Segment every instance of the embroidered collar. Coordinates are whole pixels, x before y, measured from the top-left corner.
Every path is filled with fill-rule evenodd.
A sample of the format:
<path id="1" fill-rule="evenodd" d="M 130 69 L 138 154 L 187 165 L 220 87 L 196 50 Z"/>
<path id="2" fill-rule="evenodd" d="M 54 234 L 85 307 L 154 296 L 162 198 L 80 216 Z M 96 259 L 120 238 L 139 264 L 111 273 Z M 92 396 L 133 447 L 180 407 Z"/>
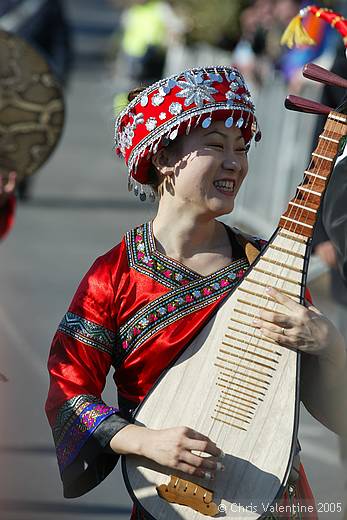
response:
<path id="1" fill-rule="evenodd" d="M 149 276 L 167 287 L 172 288 L 182 287 L 192 282 L 199 280 L 204 280 L 208 281 L 210 277 L 221 277 L 231 269 L 237 261 L 233 260 L 230 264 L 206 276 L 200 274 L 184 265 L 178 261 L 163 254 L 156 248 L 155 240 L 152 228 L 152 222 L 149 221 L 128 232 L 125 236 L 129 265 L 138 271 Z"/>

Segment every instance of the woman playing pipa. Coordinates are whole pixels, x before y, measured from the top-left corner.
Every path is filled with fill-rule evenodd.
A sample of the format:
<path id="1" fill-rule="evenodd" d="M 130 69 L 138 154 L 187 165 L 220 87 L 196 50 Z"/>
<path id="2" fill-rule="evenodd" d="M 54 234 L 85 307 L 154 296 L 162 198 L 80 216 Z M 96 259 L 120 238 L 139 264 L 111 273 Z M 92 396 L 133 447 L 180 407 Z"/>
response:
<path id="1" fill-rule="evenodd" d="M 129 171 L 128 186 L 139 198 L 159 201 L 155 218 L 127 232 L 120 243 L 96 261 L 83 279 L 54 337 L 49 362 L 51 382 L 46 410 L 53 432 L 65 497 L 78 497 L 95 487 L 113 470 L 121 454 L 126 485 L 135 503 L 132 518 L 201 518 L 205 515 L 232 518 L 276 517 L 276 509 L 260 509 L 261 503 L 286 506 L 283 518 L 292 518 L 293 504 L 304 504 L 309 511 L 301 513 L 303 518 L 316 518 L 313 496 L 300 461 L 296 438 L 299 396 L 308 410 L 325 426 L 340 433 L 346 426 L 345 414 L 346 399 L 340 395 L 346 378 L 346 345 L 334 325 L 313 306 L 303 284 L 307 267 L 310 220 L 298 220 L 303 213 L 296 197 L 269 243 L 224 224 L 217 219 L 232 212 L 238 192 L 248 172 L 247 154 L 253 140 L 261 137 L 249 91 L 239 71 L 230 67 L 209 67 L 188 70 L 131 93 L 129 105 L 117 117 L 115 131 L 117 153 L 124 158 Z M 102 402 L 102 391 L 112 366 L 117 389 L 118 407 Z M 258 445 L 265 431 L 267 437 L 279 433 L 263 452 Z M 314 214 L 312 202 L 303 198 L 306 212 Z M 294 264 L 290 266 L 290 239 L 293 245 Z M 314 192 L 307 180 L 303 193 Z M 275 261 L 270 258 L 271 250 L 276 252 Z M 327 171 L 322 167 L 314 177 Z M 247 482 L 252 482 L 253 497 Z"/>

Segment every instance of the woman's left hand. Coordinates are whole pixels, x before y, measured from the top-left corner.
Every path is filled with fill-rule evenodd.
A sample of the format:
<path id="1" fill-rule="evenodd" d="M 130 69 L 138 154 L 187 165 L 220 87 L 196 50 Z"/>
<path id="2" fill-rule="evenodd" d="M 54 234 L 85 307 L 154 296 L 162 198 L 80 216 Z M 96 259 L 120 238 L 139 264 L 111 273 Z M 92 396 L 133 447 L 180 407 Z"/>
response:
<path id="1" fill-rule="evenodd" d="M 271 339 L 283 346 L 293 349 L 297 349 L 305 353 L 319 356 L 322 361 L 326 360 L 335 365 L 344 366 L 346 359 L 346 352 L 345 343 L 341 335 L 332 323 L 316 308 L 307 301 L 306 302 L 307 306 L 301 305 L 283 293 L 276 289 L 268 287 L 266 291 L 270 298 L 284 306 L 283 313 L 262 310 L 259 315 L 259 319 L 254 320 L 254 326 L 260 329 L 261 333 L 266 337 Z"/>

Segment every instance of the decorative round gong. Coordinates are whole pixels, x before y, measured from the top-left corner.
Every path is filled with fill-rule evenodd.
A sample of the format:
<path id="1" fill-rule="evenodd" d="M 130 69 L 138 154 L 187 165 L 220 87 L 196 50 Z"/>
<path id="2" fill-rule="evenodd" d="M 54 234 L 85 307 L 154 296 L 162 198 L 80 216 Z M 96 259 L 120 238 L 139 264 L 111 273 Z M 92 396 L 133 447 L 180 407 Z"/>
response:
<path id="1" fill-rule="evenodd" d="M 29 44 L 14 34 L 0 30 L 0 173 L 5 176 L 9 169 L 15 170 L 19 179 L 31 175 L 36 172 L 49 157 L 61 137 L 64 121 L 64 103 L 62 90 L 45 59 Z"/>

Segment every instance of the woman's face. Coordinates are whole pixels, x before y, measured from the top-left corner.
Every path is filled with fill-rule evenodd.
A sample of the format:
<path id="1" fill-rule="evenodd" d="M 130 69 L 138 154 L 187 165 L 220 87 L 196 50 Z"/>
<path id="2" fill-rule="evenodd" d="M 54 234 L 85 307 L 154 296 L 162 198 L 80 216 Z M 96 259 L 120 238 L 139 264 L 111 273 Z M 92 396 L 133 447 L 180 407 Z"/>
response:
<path id="1" fill-rule="evenodd" d="M 214 217 L 229 213 L 233 210 L 235 198 L 248 171 L 248 163 L 245 142 L 240 129 L 235 127 L 226 128 L 222 120 L 211 124 L 208 129 L 196 128 L 187 136 L 180 138 L 175 147 L 171 160 L 172 174 L 164 180 L 164 187 L 167 182 L 172 183 L 169 190 L 165 190 L 161 202 L 164 202 L 166 197 L 174 197 L 174 202 L 184 210 L 188 209 L 198 216 L 204 216 Z"/>

